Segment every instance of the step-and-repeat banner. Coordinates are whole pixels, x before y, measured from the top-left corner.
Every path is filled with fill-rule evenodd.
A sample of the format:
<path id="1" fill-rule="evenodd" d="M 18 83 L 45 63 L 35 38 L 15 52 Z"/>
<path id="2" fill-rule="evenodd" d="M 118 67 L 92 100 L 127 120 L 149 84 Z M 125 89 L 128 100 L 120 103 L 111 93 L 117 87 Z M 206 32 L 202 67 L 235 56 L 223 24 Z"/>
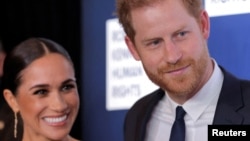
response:
<path id="1" fill-rule="evenodd" d="M 223 16 L 233 15 L 242 14 L 249 14 L 250 12 L 250 0 L 205 0 L 204 3 L 207 10 L 210 16 L 210 17 Z"/>

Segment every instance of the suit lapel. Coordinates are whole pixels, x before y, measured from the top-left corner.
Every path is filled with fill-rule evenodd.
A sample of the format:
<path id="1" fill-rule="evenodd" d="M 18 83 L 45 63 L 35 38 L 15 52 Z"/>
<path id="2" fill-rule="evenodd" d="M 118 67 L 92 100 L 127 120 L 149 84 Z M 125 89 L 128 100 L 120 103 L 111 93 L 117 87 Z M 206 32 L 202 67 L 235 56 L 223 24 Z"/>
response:
<path id="1" fill-rule="evenodd" d="M 159 89 L 152 94 L 151 95 L 152 97 L 148 99 L 151 101 L 146 102 L 148 106 L 149 107 L 144 110 L 146 110 L 145 112 L 140 119 L 142 119 L 141 125 L 139 126 L 140 128 L 140 132 L 139 136 L 140 134 L 140 139 L 138 140 L 143 141 L 145 140 L 145 136 L 147 127 L 147 123 L 148 123 L 151 117 L 153 111 L 155 107 L 158 103 L 163 97 L 165 94 L 165 92 L 161 89 Z"/>
<path id="2" fill-rule="evenodd" d="M 223 84 L 219 98 L 213 122 L 213 124 L 241 124 L 243 121 L 243 117 L 239 114 L 236 111 L 243 107 L 242 96 L 240 81 L 240 80 L 234 77 L 234 76 L 227 72 L 222 68 L 221 68 L 224 74 L 224 80 Z"/>

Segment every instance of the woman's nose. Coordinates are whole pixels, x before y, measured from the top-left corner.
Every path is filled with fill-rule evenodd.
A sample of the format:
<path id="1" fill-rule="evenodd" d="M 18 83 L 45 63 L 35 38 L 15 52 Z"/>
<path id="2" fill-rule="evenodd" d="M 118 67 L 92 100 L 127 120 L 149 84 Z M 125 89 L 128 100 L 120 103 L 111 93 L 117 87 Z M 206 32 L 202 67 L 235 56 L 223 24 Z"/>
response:
<path id="1" fill-rule="evenodd" d="M 51 105 L 51 109 L 56 110 L 54 111 L 60 112 L 65 111 L 67 109 L 68 105 L 63 96 L 63 94 L 60 94 L 59 92 L 52 97 L 51 98 L 51 102 L 50 100 Z"/>

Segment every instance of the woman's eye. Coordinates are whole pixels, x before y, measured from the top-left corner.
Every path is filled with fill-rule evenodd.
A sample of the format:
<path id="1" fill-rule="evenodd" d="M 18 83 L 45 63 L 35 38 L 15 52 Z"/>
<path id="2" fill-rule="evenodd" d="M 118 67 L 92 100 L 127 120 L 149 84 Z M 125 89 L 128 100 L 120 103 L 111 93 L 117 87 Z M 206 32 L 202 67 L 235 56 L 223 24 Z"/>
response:
<path id="1" fill-rule="evenodd" d="M 33 93 L 36 95 L 44 95 L 48 93 L 48 91 L 46 90 L 40 89 L 42 90 L 38 90 Z"/>
<path id="2" fill-rule="evenodd" d="M 72 84 L 66 84 L 68 85 L 65 85 L 62 87 L 62 91 L 68 91 L 76 87 Z"/>

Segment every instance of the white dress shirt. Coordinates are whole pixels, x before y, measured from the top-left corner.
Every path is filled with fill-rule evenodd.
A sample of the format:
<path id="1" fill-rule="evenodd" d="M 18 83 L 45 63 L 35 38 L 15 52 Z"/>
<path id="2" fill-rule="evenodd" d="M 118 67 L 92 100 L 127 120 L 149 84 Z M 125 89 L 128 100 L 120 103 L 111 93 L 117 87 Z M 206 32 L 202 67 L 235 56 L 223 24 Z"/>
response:
<path id="1" fill-rule="evenodd" d="M 215 60 L 213 60 L 214 64 L 214 70 L 210 78 L 206 84 L 199 90 L 197 94 L 187 101 L 182 105 L 186 113 L 184 118 L 186 127 L 186 136 L 185 141 L 208 141 L 208 124 L 212 124 L 215 111 L 217 103 L 221 89 L 224 77 L 223 74 Z M 166 96 L 164 96 L 162 100 L 161 99 L 152 114 L 152 116 L 147 126 L 146 135 L 146 141 L 168 141 L 170 136 L 172 125 L 175 119 L 175 110 L 178 105 L 170 98 L 166 91 Z"/>

